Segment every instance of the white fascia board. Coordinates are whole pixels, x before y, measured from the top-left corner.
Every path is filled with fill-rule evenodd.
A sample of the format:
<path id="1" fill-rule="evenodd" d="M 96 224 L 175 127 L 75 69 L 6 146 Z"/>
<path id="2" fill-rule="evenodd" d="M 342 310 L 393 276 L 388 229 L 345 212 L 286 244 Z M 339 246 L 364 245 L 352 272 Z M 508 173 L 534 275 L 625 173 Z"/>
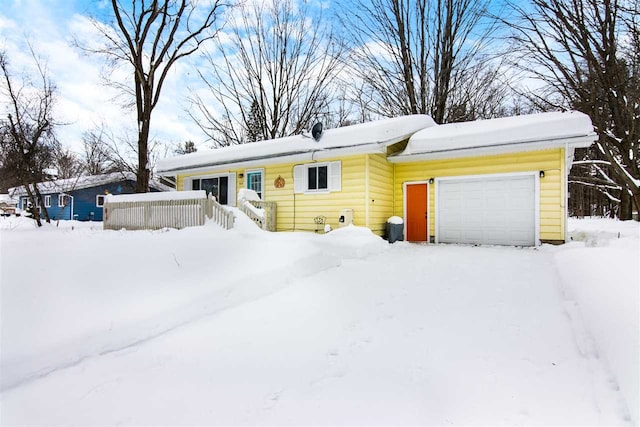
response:
<path id="1" fill-rule="evenodd" d="M 392 163 L 405 163 L 430 160 L 437 160 L 467 157 L 475 157 L 541 150 L 557 148 L 563 148 L 567 146 L 570 148 L 589 147 L 598 137 L 594 134 L 577 137 L 559 138 L 560 139 L 509 143 L 505 144 L 473 147 L 449 150 L 440 150 L 415 154 L 401 154 L 388 157 L 388 161 Z"/>

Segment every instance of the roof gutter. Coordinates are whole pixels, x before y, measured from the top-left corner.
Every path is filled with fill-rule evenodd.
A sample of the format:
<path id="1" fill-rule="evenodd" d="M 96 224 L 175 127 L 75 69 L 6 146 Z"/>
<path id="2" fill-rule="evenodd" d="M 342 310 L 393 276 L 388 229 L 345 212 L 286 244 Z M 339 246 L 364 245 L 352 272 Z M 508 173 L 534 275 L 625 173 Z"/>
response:
<path id="1" fill-rule="evenodd" d="M 240 159 L 204 162 L 199 164 L 185 166 L 181 166 L 165 169 L 156 168 L 157 173 L 164 175 L 167 174 L 174 174 L 180 172 L 197 172 L 204 169 L 209 169 L 222 166 L 231 167 L 246 165 L 248 163 L 267 160 L 279 159 L 283 161 L 317 160 L 317 153 L 326 153 L 323 157 L 338 154 L 342 151 L 348 151 L 352 149 L 356 149 L 361 150 L 366 153 L 385 152 L 387 146 L 406 139 L 413 133 L 385 141 L 381 141 L 364 144 L 353 144 L 334 147 L 322 148 L 315 147 L 309 149 L 292 151 L 273 154 L 269 154 L 247 157 Z"/>

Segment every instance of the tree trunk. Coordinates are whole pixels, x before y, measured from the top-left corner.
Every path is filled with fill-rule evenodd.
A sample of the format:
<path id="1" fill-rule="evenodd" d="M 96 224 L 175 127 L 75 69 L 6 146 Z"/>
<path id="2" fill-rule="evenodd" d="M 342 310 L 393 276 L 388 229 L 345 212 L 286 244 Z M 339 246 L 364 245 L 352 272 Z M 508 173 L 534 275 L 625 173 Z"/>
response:
<path id="1" fill-rule="evenodd" d="M 37 209 L 36 200 L 33 193 L 28 183 L 25 186 L 29 199 L 29 201 L 31 205 L 29 209 L 28 209 L 31 213 L 33 218 L 36 222 L 37 226 L 41 228 L 42 224 L 39 213 Z"/>
<path id="2" fill-rule="evenodd" d="M 622 221 L 631 220 L 632 218 L 632 199 L 629 193 L 626 188 L 623 188 L 621 192 L 620 205 L 619 219 Z"/>
<path id="3" fill-rule="evenodd" d="M 41 207 L 41 211 L 44 213 L 44 217 L 47 223 L 51 223 L 50 218 L 44 202 L 44 200 L 37 186 L 37 185 L 34 186 L 35 190 L 36 196 L 39 201 L 39 206 Z"/>
<path id="4" fill-rule="evenodd" d="M 145 193 L 149 191 L 150 171 L 148 167 L 149 154 L 148 151 L 148 143 L 150 127 L 151 103 L 150 99 L 145 99 L 144 111 L 141 112 L 138 118 L 139 127 L 138 148 L 138 163 L 136 187 L 136 193 Z"/>
<path id="5" fill-rule="evenodd" d="M 636 213 L 636 217 L 635 219 L 636 221 L 640 221 L 640 194 L 634 194 L 632 198 L 632 212 L 634 209 Z M 632 217 L 633 219 L 633 214 Z"/>

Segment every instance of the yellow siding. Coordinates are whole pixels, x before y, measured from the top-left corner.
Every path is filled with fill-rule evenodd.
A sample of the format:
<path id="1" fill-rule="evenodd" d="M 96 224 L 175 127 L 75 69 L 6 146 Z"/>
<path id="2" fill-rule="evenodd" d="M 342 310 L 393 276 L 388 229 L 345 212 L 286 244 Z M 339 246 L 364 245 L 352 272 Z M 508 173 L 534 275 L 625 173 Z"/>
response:
<path id="1" fill-rule="evenodd" d="M 322 162 L 341 161 L 341 191 L 337 192 L 313 194 L 294 194 L 293 173 L 294 163 L 279 164 L 266 166 L 259 169 L 264 169 L 264 201 L 277 202 L 277 220 L 276 227 L 277 231 L 315 231 L 317 227 L 313 219 L 321 214 L 327 218 L 326 222 L 333 228 L 337 228 L 339 215 L 342 209 L 349 208 L 354 209 L 354 225 L 365 226 L 367 222 L 366 211 L 369 207 L 365 203 L 365 169 L 367 161 L 367 155 L 358 155 L 344 158 L 323 159 Z M 189 177 L 236 172 L 236 191 L 245 187 L 245 178 L 240 178 L 240 174 L 246 175 L 246 170 L 253 170 L 257 168 L 253 167 L 249 169 L 236 169 L 228 170 L 214 169 L 204 172 L 177 175 L 177 190 L 184 190 L 184 179 Z M 275 187 L 274 182 L 279 176 L 285 180 L 285 186 L 279 189 Z M 389 183 L 388 194 L 392 191 Z M 378 158 L 375 163 L 380 163 Z"/>
<path id="2" fill-rule="evenodd" d="M 339 214 L 342 209 L 349 208 L 354 209 L 354 224 L 362 226 L 366 224 L 364 189 L 365 185 L 364 172 L 366 164 L 366 155 L 359 155 L 345 158 L 323 159 L 322 162 L 341 161 L 341 191 L 337 192 L 313 194 L 294 194 L 293 173 L 294 163 L 275 165 L 265 167 L 265 200 L 277 202 L 277 231 L 316 231 L 316 226 L 314 218 L 321 215 L 326 217 L 326 223 L 337 229 Z M 278 189 L 273 184 L 280 175 L 286 182 L 284 188 Z"/>
<path id="3" fill-rule="evenodd" d="M 565 190 L 565 180 L 561 179 L 565 176 L 564 163 L 564 149 L 553 149 L 540 151 L 479 157 L 425 161 L 399 164 L 395 164 L 394 185 L 394 215 L 403 216 L 403 183 L 415 181 L 425 181 L 432 177 L 436 177 L 493 174 L 534 171 L 545 170 L 545 177 L 540 179 L 540 240 L 564 240 L 566 223 Z M 429 200 L 429 232 L 431 236 L 435 236 L 435 185 L 430 185 Z"/>
<path id="4" fill-rule="evenodd" d="M 385 154 L 372 154 L 367 156 L 368 166 L 368 171 L 367 175 L 368 179 L 367 185 L 368 191 L 366 198 L 369 213 L 367 226 L 375 233 L 379 235 L 384 235 L 386 220 L 393 215 L 393 165 L 387 161 Z"/>
<path id="5" fill-rule="evenodd" d="M 387 218 L 392 215 L 403 216 L 403 182 L 425 181 L 432 177 L 459 176 L 534 171 L 545 170 L 545 177 L 540 179 L 540 239 L 545 240 L 564 240 L 566 222 L 564 166 L 564 149 L 489 156 L 417 162 L 394 165 L 386 161 L 385 154 L 370 154 L 322 160 L 327 162 L 341 160 L 342 191 L 322 194 L 293 194 L 293 163 L 264 166 L 264 200 L 277 203 L 277 231 L 313 231 L 317 228 L 313 219 L 322 214 L 333 228 L 337 228 L 339 214 L 342 209 L 353 208 L 355 225 L 370 227 L 375 234 L 383 235 Z M 177 190 L 184 190 L 184 178 L 236 172 L 236 192 L 245 186 L 243 174 L 249 169 L 239 168 L 235 169 L 214 169 L 204 172 L 177 175 Z M 431 185 L 429 197 L 430 209 L 430 235 L 435 235 L 435 185 Z M 283 188 L 275 188 L 274 181 L 280 176 L 286 181 Z"/>

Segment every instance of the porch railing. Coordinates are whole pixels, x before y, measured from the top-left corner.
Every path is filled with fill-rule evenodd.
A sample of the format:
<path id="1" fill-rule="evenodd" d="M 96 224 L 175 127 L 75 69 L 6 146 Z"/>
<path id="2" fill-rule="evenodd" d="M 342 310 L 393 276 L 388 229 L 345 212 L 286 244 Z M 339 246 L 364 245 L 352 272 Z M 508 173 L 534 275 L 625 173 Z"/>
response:
<path id="1" fill-rule="evenodd" d="M 234 218 L 233 213 L 227 210 L 212 198 L 201 198 L 174 200 L 128 201 L 111 201 L 107 198 L 104 205 L 103 218 L 103 229 L 110 229 L 147 230 L 159 229 L 167 227 L 180 229 L 186 227 L 204 225 L 206 217 L 210 219 L 227 230 L 233 228 Z"/>
<path id="2" fill-rule="evenodd" d="M 246 201 L 242 203 L 239 203 L 239 209 L 244 213 L 255 223 L 264 230 L 269 231 L 276 231 L 277 205 L 275 202 L 258 201 Z M 245 205 L 245 203 L 249 203 L 254 209 Z"/>

